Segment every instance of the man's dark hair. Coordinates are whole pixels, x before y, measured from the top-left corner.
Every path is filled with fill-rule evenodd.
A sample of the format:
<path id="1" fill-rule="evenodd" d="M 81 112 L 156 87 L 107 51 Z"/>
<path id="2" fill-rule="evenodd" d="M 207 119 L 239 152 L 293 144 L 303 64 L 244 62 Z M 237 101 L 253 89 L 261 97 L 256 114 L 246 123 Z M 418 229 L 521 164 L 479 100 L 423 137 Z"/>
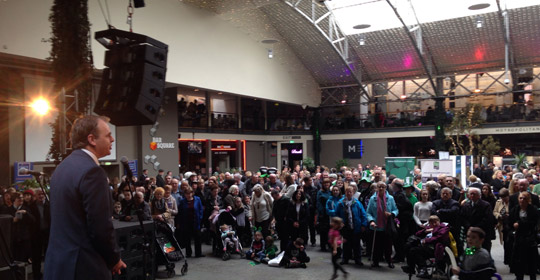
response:
<path id="1" fill-rule="evenodd" d="M 102 116 L 86 115 L 76 119 L 72 127 L 70 132 L 72 145 L 73 150 L 80 149 L 85 147 L 89 145 L 88 140 L 88 135 L 92 134 L 96 136 L 96 137 L 100 137 L 102 135 L 96 135 L 97 131 L 97 127 L 100 119 L 106 122 L 109 122 L 109 118 Z"/>
<path id="2" fill-rule="evenodd" d="M 276 189 L 272 189 L 271 191 L 271 195 L 276 195 L 281 194 L 279 193 L 281 192 Z"/>
<path id="3" fill-rule="evenodd" d="M 484 239 L 486 234 L 484 230 L 478 227 L 471 227 L 467 230 L 477 234 L 480 237 L 478 238 Z"/>

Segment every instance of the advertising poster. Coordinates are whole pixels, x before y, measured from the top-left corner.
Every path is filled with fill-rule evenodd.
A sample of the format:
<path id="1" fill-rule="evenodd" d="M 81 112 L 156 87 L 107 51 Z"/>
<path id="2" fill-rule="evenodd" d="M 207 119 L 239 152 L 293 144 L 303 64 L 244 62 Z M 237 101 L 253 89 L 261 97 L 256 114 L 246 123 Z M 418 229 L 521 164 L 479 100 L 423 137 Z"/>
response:
<path id="1" fill-rule="evenodd" d="M 387 177 L 390 175 L 394 175 L 398 178 L 403 179 L 405 185 L 409 184 L 413 184 L 413 180 L 414 168 L 417 160 L 413 157 L 386 157 L 385 160 L 386 171 Z"/>
<path id="2" fill-rule="evenodd" d="M 432 178 L 436 181 L 438 176 L 441 174 L 445 174 L 449 176 L 453 176 L 453 160 L 427 159 L 421 159 L 422 181 L 424 182 L 431 178 Z"/>
<path id="3" fill-rule="evenodd" d="M 31 162 L 14 162 L 14 183 L 24 181 L 28 179 L 33 179 L 33 176 L 28 174 L 26 175 L 20 174 L 20 170 L 24 168 L 24 169 L 29 170 L 33 170 L 33 163 Z"/>

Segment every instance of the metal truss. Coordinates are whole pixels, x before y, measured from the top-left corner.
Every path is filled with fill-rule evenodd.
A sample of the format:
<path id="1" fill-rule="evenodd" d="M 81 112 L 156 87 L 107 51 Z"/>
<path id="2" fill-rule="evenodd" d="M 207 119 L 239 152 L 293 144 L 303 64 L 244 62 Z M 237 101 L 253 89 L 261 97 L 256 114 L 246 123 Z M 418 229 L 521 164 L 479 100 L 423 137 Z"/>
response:
<path id="1" fill-rule="evenodd" d="M 361 69 L 354 67 L 350 54 L 350 48 L 347 36 L 343 34 L 331 11 L 330 11 L 326 5 L 319 4 L 316 0 L 282 0 L 288 5 L 308 21 L 321 33 L 343 61 L 351 73 L 358 84 L 361 94 L 365 95 L 368 100 L 372 100 L 362 83 Z M 299 5 L 304 1 L 311 1 L 310 10 L 303 8 Z M 316 12 L 317 9 L 325 9 L 326 12 L 321 16 L 317 17 Z M 324 19 L 328 19 L 328 25 L 326 26 L 322 23 Z"/>
<path id="2" fill-rule="evenodd" d="M 321 88 L 321 107 L 339 105 L 343 105 L 342 100 L 346 100 L 347 103 L 357 104 L 361 102 L 361 90 L 356 86 L 337 87 Z"/>
<path id="3" fill-rule="evenodd" d="M 397 8 L 389 1 L 391 0 L 386 0 L 387 4 L 391 7 L 394 12 L 396 16 L 402 24 L 405 31 L 415 49 L 416 52 L 424 68 L 428 77 L 427 81 L 429 81 L 432 87 L 435 92 L 432 96 L 438 96 L 442 94 L 442 90 L 438 90 L 433 78 L 434 65 L 433 60 L 431 54 L 425 54 L 425 51 L 423 47 L 424 43 L 422 37 L 422 27 L 415 15 L 416 21 L 416 25 L 411 28 L 407 25 L 401 16 Z M 411 9 L 415 14 L 414 8 L 411 2 L 409 1 Z M 438 73 L 434 73 L 435 75 Z"/>

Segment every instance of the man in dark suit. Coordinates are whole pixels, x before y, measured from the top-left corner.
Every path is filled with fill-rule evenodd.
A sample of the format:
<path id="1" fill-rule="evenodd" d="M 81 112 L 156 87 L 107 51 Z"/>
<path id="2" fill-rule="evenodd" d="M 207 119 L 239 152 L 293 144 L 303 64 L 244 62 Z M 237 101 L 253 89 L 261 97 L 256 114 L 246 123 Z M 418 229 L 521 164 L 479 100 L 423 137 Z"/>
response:
<path id="1" fill-rule="evenodd" d="M 468 196 L 469 201 L 465 202 L 461 209 L 462 222 L 466 233 L 469 227 L 480 227 L 486 234 L 482 247 L 489 251 L 491 248 L 491 240 L 495 238 L 494 224 L 495 220 L 493 215 L 493 211 L 489 203 L 481 199 L 481 191 L 477 188 L 469 188 L 467 198 Z"/>
<path id="2" fill-rule="evenodd" d="M 146 185 L 146 181 L 149 180 L 148 171 L 147 169 L 143 169 L 142 174 L 139 176 L 138 181 L 138 185 L 142 186 Z"/>
<path id="3" fill-rule="evenodd" d="M 51 224 L 49 244 L 45 261 L 44 279 L 48 280 L 65 279 L 111 279 L 113 274 L 120 273 L 121 269 L 127 267 L 120 258 L 119 248 L 116 243 L 114 230 L 111 219 L 112 215 L 112 199 L 108 185 L 106 173 L 99 165 L 98 159 L 110 154 L 111 144 L 114 140 L 111 134 L 106 118 L 95 116 L 85 116 L 76 120 L 71 131 L 71 138 L 74 151 L 57 167 L 51 179 L 51 192 L 50 196 L 51 204 Z"/>

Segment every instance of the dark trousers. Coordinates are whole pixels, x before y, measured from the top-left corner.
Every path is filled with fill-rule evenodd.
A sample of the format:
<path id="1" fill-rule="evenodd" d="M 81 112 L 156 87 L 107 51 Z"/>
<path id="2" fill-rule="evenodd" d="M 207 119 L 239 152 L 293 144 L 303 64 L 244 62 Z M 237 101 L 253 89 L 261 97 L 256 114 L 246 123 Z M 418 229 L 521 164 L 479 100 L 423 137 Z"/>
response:
<path id="1" fill-rule="evenodd" d="M 337 254 L 334 255 L 332 252 L 332 258 L 331 258 L 333 266 L 334 271 L 334 275 L 337 275 L 337 271 L 340 270 L 345 274 L 347 273 L 344 269 L 339 263 L 338 261 L 342 253 L 342 249 L 339 247 L 337 249 Z M 331 251 L 334 249 L 330 248 L 330 252 Z"/>
<path id="2" fill-rule="evenodd" d="M 287 248 L 289 240 L 289 234 L 287 230 L 287 226 L 283 223 L 285 222 L 277 222 L 276 225 L 276 229 L 278 236 L 280 240 L 280 250 L 283 251 Z"/>
<path id="3" fill-rule="evenodd" d="M 319 230 L 320 238 L 320 246 L 321 250 L 327 250 L 325 249 L 329 246 L 328 243 L 328 235 L 330 226 L 329 225 L 329 217 L 325 215 L 326 216 L 323 216 L 319 215 L 318 230 Z"/>
<path id="4" fill-rule="evenodd" d="M 396 244 L 394 244 L 394 248 L 396 253 L 395 258 L 397 260 L 403 260 L 405 256 L 405 249 L 404 251 L 406 241 L 410 235 L 415 234 L 410 232 L 414 230 L 416 225 L 412 225 L 411 221 L 406 220 L 408 219 L 403 219 L 398 230 L 399 235 L 397 239 L 395 240 Z M 410 227 L 413 226 L 415 227 Z"/>
<path id="5" fill-rule="evenodd" d="M 310 216 L 308 220 L 309 236 L 309 240 L 310 240 L 312 245 L 314 245 L 316 242 L 316 222 L 315 224 L 316 218 L 316 209 L 314 208 L 312 209 L 310 209 Z M 307 245 L 308 244 L 308 240 L 305 240 L 305 244 Z"/>
<path id="6" fill-rule="evenodd" d="M 41 269 L 41 263 L 46 252 L 48 244 L 49 234 L 49 230 L 44 230 L 39 232 L 39 236 L 35 236 L 32 241 L 32 265 L 33 279 L 38 280 L 42 278 Z"/>
<path id="7" fill-rule="evenodd" d="M 343 244 L 343 261 L 346 262 L 351 259 L 355 261 L 361 261 L 361 256 L 360 237 L 360 233 L 355 233 L 354 230 L 346 226 L 341 231 L 343 238 L 345 241 Z"/>
<path id="8" fill-rule="evenodd" d="M 378 263 L 382 260 L 383 254 L 387 262 L 390 263 L 392 262 L 391 253 L 392 255 L 392 241 L 390 237 L 383 231 L 377 231 L 375 234 L 375 231 L 370 231 L 374 234 L 372 239 L 374 243 L 373 260 L 372 258 L 373 263 Z"/>
<path id="9" fill-rule="evenodd" d="M 260 222 L 255 221 L 255 227 L 257 228 L 261 227 L 261 232 L 263 236 L 263 238 L 265 238 L 270 235 L 270 228 L 271 218 L 268 219 L 264 221 Z"/>
<path id="10" fill-rule="evenodd" d="M 185 229 L 183 229 L 181 238 L 183 247 L 185 247 L 186 251 L 186 257 L 191 257 L 192 255 L 191 240 L 195 241 L 194 242 L 195 257 L 201 256 L 201 235 L 200 230 L 196 230 L 192 225 L 188 226 L 187 227 L 187 224 Z"/>
<path id="11" fill-rule="evenodd" d="M 373 234 L 371 231 L 367 230 L 361 233 L 361 239 L 363 242 L 366 248 L 366 256 L 371 259 L 372 247 L 372 240 Z"/>

